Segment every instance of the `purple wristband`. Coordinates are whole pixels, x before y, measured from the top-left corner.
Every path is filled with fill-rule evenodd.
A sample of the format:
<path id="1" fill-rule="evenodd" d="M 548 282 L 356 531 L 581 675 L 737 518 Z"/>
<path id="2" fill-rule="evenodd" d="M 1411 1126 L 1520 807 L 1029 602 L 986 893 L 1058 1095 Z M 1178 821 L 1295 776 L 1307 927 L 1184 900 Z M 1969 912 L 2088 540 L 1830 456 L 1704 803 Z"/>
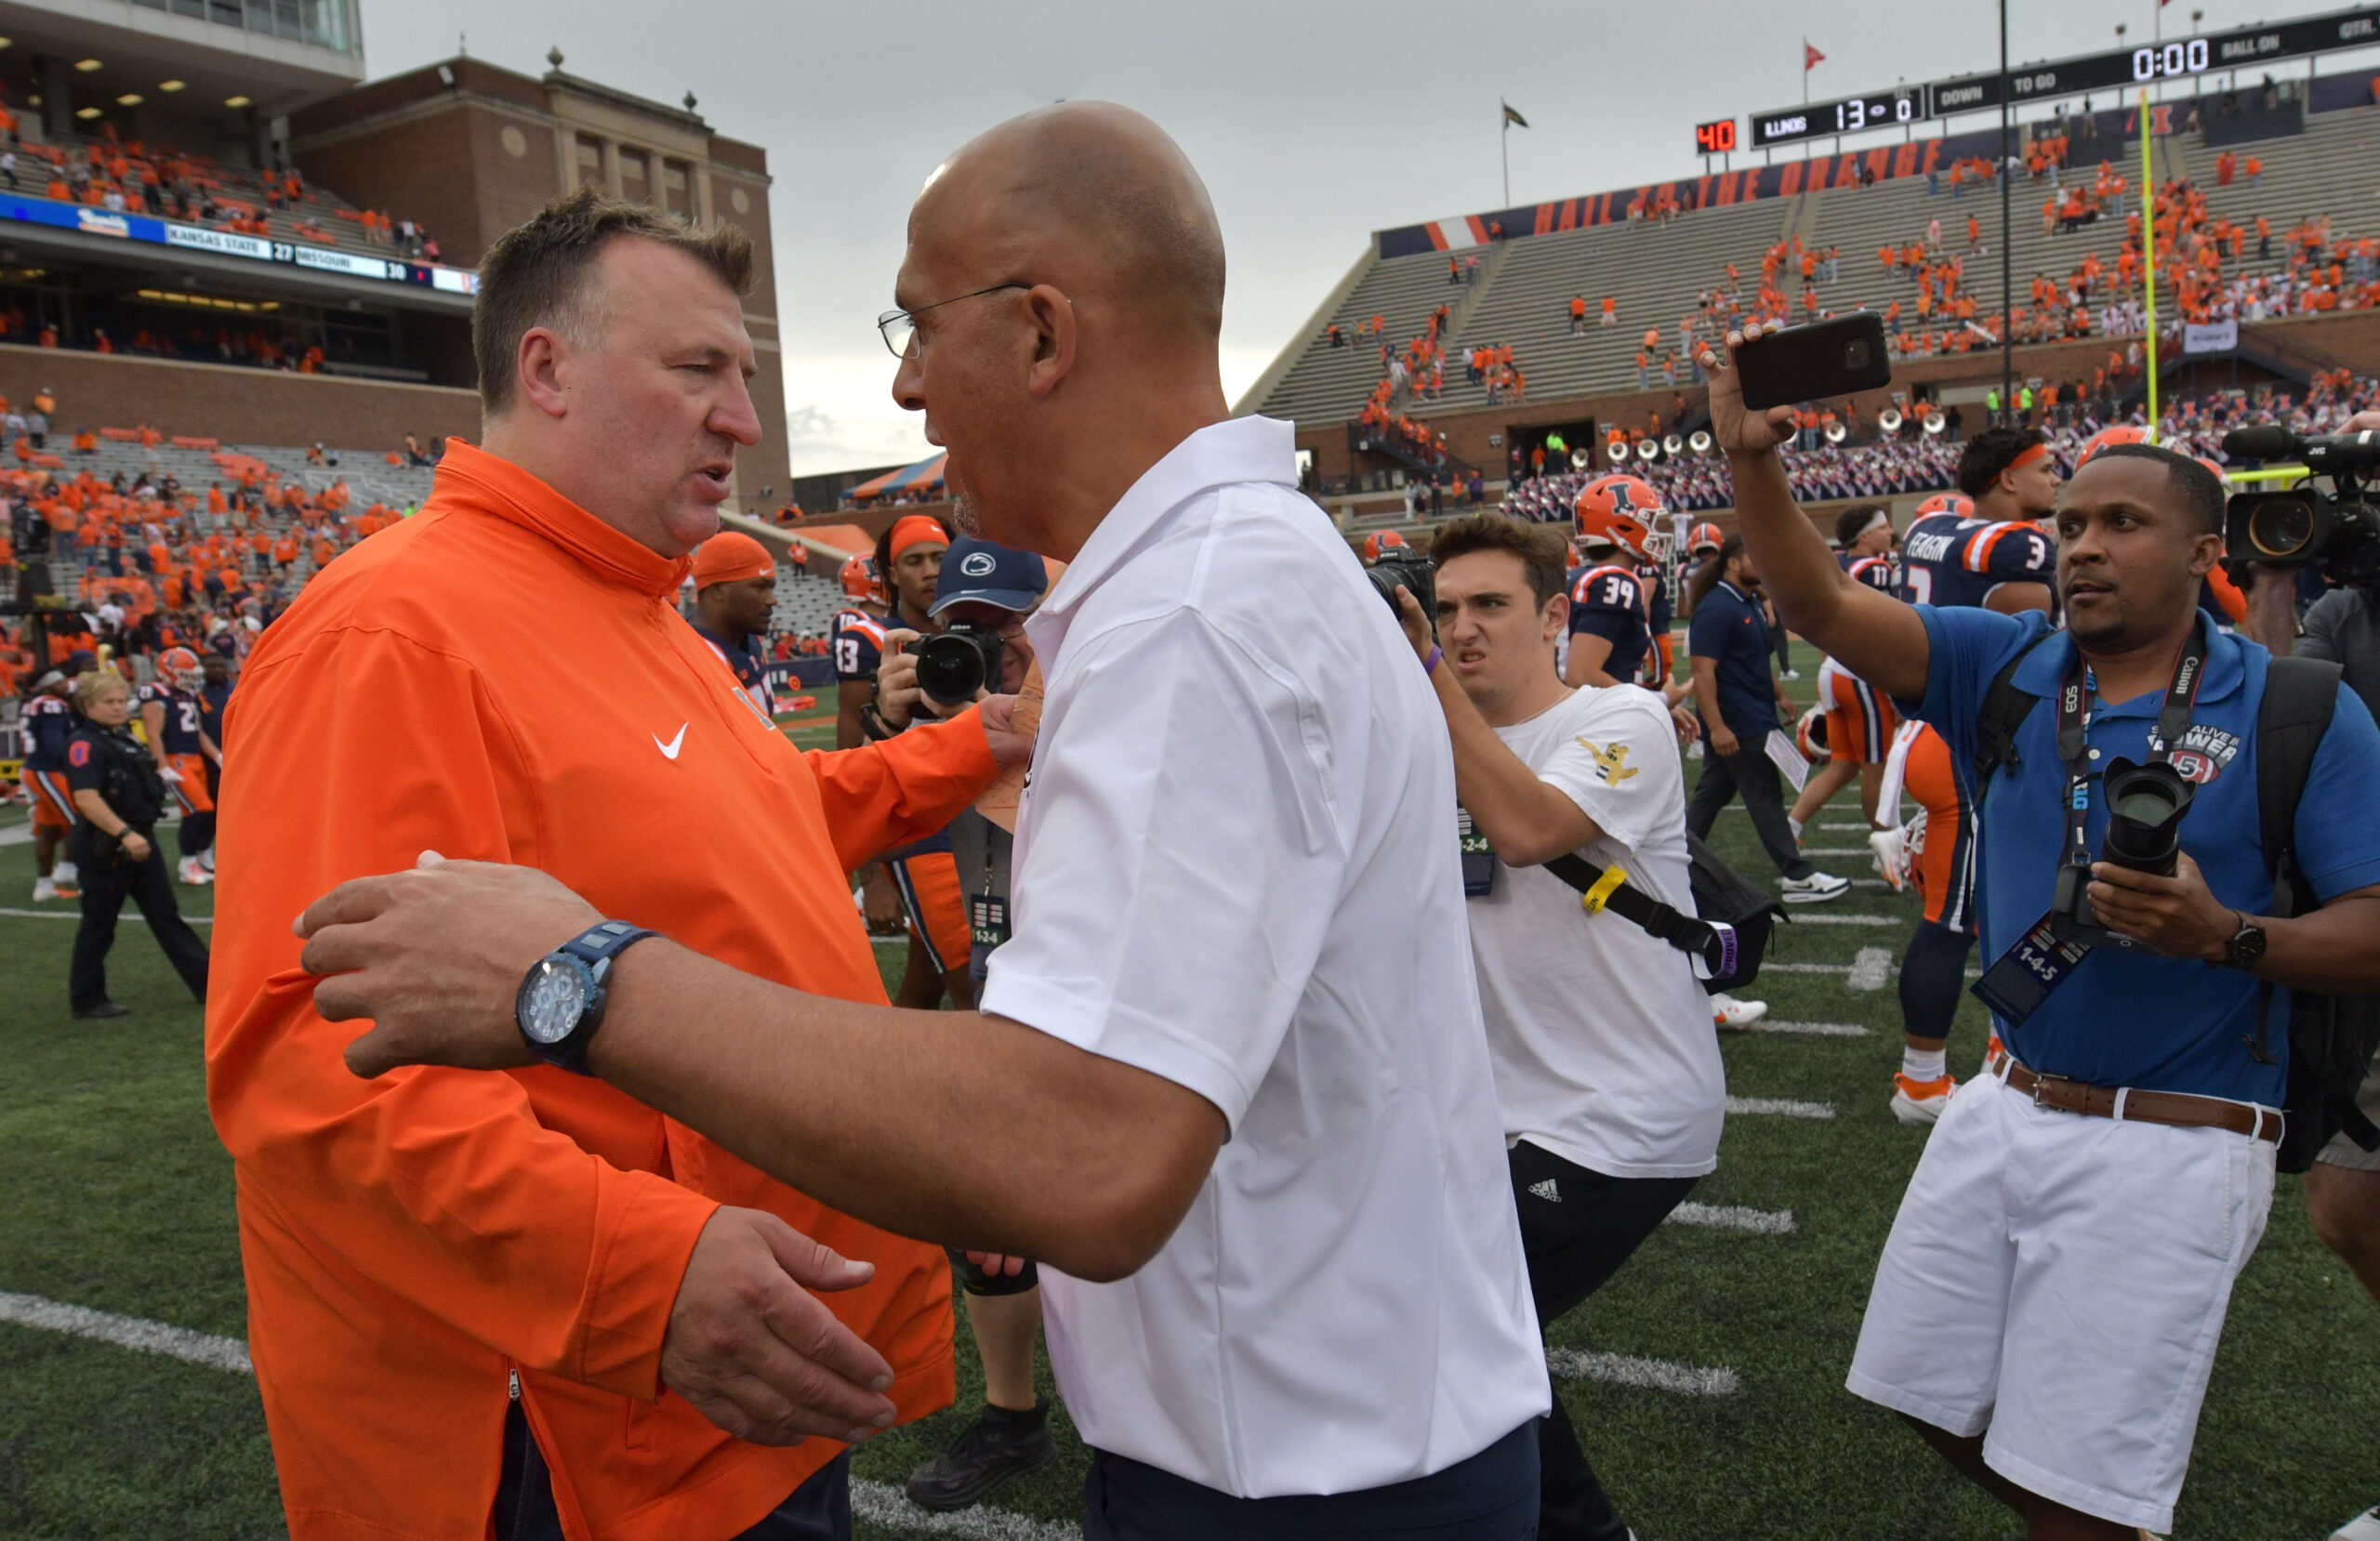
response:
<path id="1" fill-rule="evenodd" d="M 1443 659 L 1442 649 L 1435 643 L 1430 652 L 1424 661 L 1425 675 L 1433 674 Z"/>

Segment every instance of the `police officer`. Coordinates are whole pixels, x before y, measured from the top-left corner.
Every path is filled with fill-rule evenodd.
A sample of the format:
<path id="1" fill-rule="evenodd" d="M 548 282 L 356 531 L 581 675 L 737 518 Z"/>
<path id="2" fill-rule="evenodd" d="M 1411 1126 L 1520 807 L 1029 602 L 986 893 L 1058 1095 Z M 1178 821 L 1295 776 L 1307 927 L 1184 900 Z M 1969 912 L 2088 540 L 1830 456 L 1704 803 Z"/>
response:
<path id="1" fill-rule="evenodd" d="M 1041 1320 L 1038 1271 L 1031 1260 L 994 1257 L 980 1264 L 955 1248 L 951 1255 L 985 1371 L 985 1401 L 981 1412 L 939 1455 L 912 1471 L 906 1488 L 913 1503 L 943 1513 L 972 1507 L 1007 1482 L 1051 1463 L 1059 1454 L 1049 1426 L 1050 1403 L 1034 1390 L 1033 1352 Z M 967 624 L 997 629 L 1002 640 L 999 674 L 986 682 L 991 691 L 1012 695 L 1023 690 L 1035 657 L 1022 625 L 1047 590 L 1047 569 L 1038 556 L 972 537 L 959 536 L 943 558 L 929 616 L 944 625 Z M 1012 833 L 972 808 L 954 819 L 946 830 L 968 918 L 971 944 L 964 991 L 952 991 L 961 1007 L 972 1004 L 974 989 L 986 976 L 989 953 L 1008 936 Z M 888 726 L 901 728 L 940 710 L 917 684 L 917 654 L 905 650 L 886 654 L 878 680 L 879 708 Z"/>
<path id="2" fill-rule="evenodd" d="M 82 875 L 81 924 L 74 941 L 70 984 L 71 1008 L 77 1019 L 100 1019 L 126 1015 L 129 1009 L 107 994 L 104 962 L 113 940 L 120 908 L 127 895 L 138 905 L 167 957 L 202 1004 L 206 999 L 208 950 L 178 914 L 166 869 L 153 840 L 153 827 L 165 808 L 165 789 L 152 756 L 131 732 L 132 686 L 112 670 L 94 669 L 77 678 L 74 701 L 85 720 L 66 744 L 66 776 L 78 819 L 67 845 Z"/>

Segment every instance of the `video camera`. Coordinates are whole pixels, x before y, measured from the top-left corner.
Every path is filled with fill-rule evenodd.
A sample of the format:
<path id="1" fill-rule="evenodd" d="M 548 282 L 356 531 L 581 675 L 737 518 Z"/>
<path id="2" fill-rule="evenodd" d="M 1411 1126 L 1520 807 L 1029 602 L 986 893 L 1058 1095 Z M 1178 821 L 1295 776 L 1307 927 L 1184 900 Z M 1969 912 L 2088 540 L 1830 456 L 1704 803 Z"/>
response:
<path id="1" fill-rule="evenodd" d="M 1005 644 L 998 627 L 973 621 L 956 621 L 941 632 L 924 638 L 914 644 L 919 686 L 930 700 L 945 708 L 973 702 L 978 691 L 999 679 Z"/>
<path id="2" fill-rule="evenodd" d="M 1400 586 L 1411 593 L 1435 630 L 1435 619 L 1434 564 L 1430 558 L 1409 548 L 1390 547 L 1367 572 L 1371 583 L 1401 624 L 1402 614 L 1395 593 Z"/>
<path id="3" fill-rule="evenodd" d="M 2363 481 L 2380 469 L 2380 431 L 2306 438 L 2276 425 L 2232 429 L 2222 441 L 2230 456 L 2259 460 L 2304 460 L 2309 479 L 2283 491 L 2236 494 L 2228 499 L 2225 531 L 2226 561 L 2282 566 L 2312 565 L 2334 583 L 2361 586 L 2380 583 L 2380 508 L 2364 496 Z M 2314 477 L 2327 478 L 2332 487 L 2328 494 L 2313 484 Z"/>

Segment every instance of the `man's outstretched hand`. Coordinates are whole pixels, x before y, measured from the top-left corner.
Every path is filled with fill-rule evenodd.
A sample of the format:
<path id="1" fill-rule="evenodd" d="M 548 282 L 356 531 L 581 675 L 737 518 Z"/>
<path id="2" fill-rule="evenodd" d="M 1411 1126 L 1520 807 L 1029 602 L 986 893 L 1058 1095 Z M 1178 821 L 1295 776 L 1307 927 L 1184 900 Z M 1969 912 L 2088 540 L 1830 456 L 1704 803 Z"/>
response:
<path id="1" fill-rule="evenodd" d="M 416 870 L 350 880 L 311 904 L 295 924 L 304 942 L 300 967 L 322 979 L 313 991 L 317 1011 L 329 1021 L 371 1018 L 374 1027 L 349 1046 L 345 1057 L 352 1073 L 370 1079 L 400 1065 L 419 1063 L 477 1069 L 509 1068 L 534 1062 L 516 1025 L 515 1002 L 522 977 L 541 956 L 604 917 L 558 880 L 532 867 L 444 859 L 426 851 Z"/>
<path id="2" fill-rule="evenodd" d="M 1703 347 L 1699 359 L 1707 376 L 1712 437 L 1721 451 L 1730 453 L 1758 453 L 1772 450 L 1792 437 L 1797 424 L 1793 408 L 1782 405 L 1756 414 L 1748 412 L 1743 403 L 1740 383 L 1734 362 L 1735 349 L 1781 327 L 1753 323 L 1728 333 L 1721 348 Z"/>
<path id="3" fill-rule="evenodd" d="M 873 1277 L 873 1264 L 846 1259 L 764 1211 L 721 1206 L 706 1225 L 691 1253 L 663 1341 L 659 1377 L 716 1426 L 737 1438 L 763 1444 L 789 1445 L 813 1433 L 856 1444 L 892 1423 L 896 1409 L 883 1394 L 894 1380 L 888 1363 L 808 1292 L 853 1288 Z"/>

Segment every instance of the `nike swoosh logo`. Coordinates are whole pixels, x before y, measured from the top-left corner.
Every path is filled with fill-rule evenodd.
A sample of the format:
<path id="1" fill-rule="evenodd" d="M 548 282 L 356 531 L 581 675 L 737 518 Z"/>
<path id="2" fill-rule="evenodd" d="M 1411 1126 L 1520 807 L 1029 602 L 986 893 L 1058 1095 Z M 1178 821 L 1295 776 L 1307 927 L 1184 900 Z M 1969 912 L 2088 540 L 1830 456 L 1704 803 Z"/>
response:
<path id="1" fill-rule="evenodd" d="M 674 737 L 665 743 L 656 732 L 653 737 L 656 747 L 667 759 L 674 762 L 679 755 L 688 724 L 682 723 Z"/>

